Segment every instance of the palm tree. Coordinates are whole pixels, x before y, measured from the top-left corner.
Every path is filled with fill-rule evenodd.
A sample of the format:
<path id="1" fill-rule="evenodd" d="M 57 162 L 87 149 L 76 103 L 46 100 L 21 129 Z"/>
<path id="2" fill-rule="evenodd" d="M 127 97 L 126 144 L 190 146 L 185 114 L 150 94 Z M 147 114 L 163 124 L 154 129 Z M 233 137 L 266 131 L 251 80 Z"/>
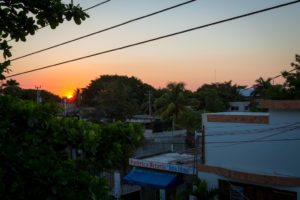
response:
<path id="1" fill-rule="evenodd" d="M 184 89 L 185 85 L 182 81 L 178 83 L 172 82 L 167 85 L 167 91 L 159 98 L 155 100 L 154 104 L 157 111 L 160 115 L 162 119 L 172 118 L 172 128 L 174 132 L 174 130 L 176 121 L 178 118 L 180 114 L 182 114 L 186 107 L 184 106 L 187 104 L 186 99 L 184 95 L 185 87 Z"/>
<path id="2" fill-rule="evenodd" d="M 170 118 L 171 116 L 172 120 L 172 138 L 173 136 L 175 127 L 175 123 L 179 115 L 185 110 L 185 106 L 187 102 L 185 100 L 184 93 L 185 87 L 184 89 L 185 84 L 182 82 L 177 83 L 173 82 L 172 82 L 167 85 L 167 91 L 159 98 L 155 100 L 155 105 L 157 112 L 161 114 L 160 115 L 162 119 Z M 171 148 L 172 152 L 174 147 L 172 143 Z"/>
<path id="3" fill-rule="evenodd" d="M 254 82 L 257 83 L 253 85 L 254 91 L 250 94 L 254 97 L 258 97 L 265 98 L 265 92 L 267 89 L 271 87 L 271 80 L 273 79 L 269 78 L 268 78 L 265 80 L 261 77 Z"/>

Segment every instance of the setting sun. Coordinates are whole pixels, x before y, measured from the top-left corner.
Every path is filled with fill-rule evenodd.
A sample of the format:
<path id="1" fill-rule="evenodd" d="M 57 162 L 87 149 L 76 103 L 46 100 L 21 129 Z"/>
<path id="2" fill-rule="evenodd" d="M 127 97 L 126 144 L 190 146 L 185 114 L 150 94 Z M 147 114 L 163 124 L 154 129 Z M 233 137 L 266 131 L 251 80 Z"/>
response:
<path id="1" fill-rule="evenodd" d="M 63 93 L 62 97 L 64 97 L 68 99 L 74 98 L 73 97 L 73 95 L 74 91 L 70 89 L 69 89 L 64 92 Z"/>

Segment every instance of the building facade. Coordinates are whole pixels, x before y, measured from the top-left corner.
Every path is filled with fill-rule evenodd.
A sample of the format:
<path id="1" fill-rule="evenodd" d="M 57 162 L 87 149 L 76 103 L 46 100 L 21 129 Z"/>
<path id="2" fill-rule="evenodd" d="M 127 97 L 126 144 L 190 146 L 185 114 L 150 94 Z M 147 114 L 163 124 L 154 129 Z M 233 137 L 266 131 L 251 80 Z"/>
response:
<path id="1" fill-rule="evenodd" d="M 203 153 L 204 159 L 204 163 L 198 165 L 198 177 L 207 181 L 210 185 L 221 188 L 225 193 L 224 198 L 237 200 L 241 199 L 274 200 L 279 199 L 283 200 L 288 199 L 300 200 L 300 161 L 299 157 L 300 147 L 300 101 L 260 101 L 261 108 L 268 108 L 270 112 L 264 113 L 242 112 L 232 112 L 203 114 L 203 127 L 205 147 Z"/>

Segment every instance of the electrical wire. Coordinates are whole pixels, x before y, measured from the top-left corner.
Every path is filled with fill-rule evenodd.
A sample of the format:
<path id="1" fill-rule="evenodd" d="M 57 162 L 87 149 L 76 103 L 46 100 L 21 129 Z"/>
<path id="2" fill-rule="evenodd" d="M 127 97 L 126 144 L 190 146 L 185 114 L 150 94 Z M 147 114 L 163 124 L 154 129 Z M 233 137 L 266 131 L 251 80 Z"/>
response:
<path id="1" fill-rule="evenodd" d="M 101 5 L 109 2 L 110 1 L 112 0 L 106 0 L 106 1 L 96 4 L 83 10 L 83 11 L 87 11 L 92 9 Z"/>
<path id="2" fill-rule="evenodd" d="M 231 145 L 219 146 L 216 147 L 224 147 L 236 145 L 247 143 L 261 142 L 268 141 L 283 141 L 287 139 L 270 140 L 266 140 L 264 139 L 269 138 L 277 135 L 284 134 L 284 133 L 292 131 L 300 128 L 300 126 L 296 126 L 298 127 L 293 127 L 287 130 L 278 132 L 265 136 L 257 138 L 251 140 L 227 141 L 221 141 L 205 142 L 205 144 L 229 144 Z M 162 144 L 186 144 L 183 142 L 177 142 L 179 143 L 173 142 L 154 142 L 153 144 L 157 143 Z M 297 140 L 298 140 L 298 138 L 294 139 Z M 286 140 L 290 140 L 292 139 L 288 139 Z"/>
<path id="3" fill-rule="evenodd" d="M 106 0 L 106 1 L 99 3 L 87 8 L 83 9 L 83 11 L 87 11 L 97 7 L 104 4 L 109 2 L 110 1 L 112 0 Z M 37 29 L 39 30 L 44 28 L 48 26 L 47 24 L 46 26 L 40 27 Z M 9 42 L 13 40 L 14 39 L 10 39 L 10 40 L 7 41 Z"/>
<path id="4" fill-rule="evenodd" d="M 288 128 L 299 128 L 300 126 L 294 126 L 300 124 L 300 122 L 296 122 L 287 125 L 273 128 L 263 129 L 254 129 L 250 131 L 244 132 L 240 131 L 236 132 L 225 132 L 214 134 L 206 134 L 205 137 L 212 137 L 221 136 L 236 135 L 240 135 L 255 134 L 259 134 L 271 131 L 283 129 Z M 162 136 L 156 135 L 155 136 L 151 135 L 152 136 L 147 135 L 143 136 L 147 139 L 168 139 L 172 138 L 171 134 L 169 135 L 160 135 Z M 172 137 L 175 139 L 182 137 L 185 137 L 185 135 L 176 135 Z M 236 127 L 243 127 L 241 126 L 233 126 Z M 224 127 L 220 127 L 218 128 L 223 128 L 224 130 Z M 211 128 L 210 131 L 214 131 L 215 130 L 211 130 Z"/>
<path id="5" fill-rule="evenodd" d="M 270 81 L 271 81 L 282 76 L 282 74 L 280 74 L 270 79 Z M 288 73 L 292 72 L 296 70 L 296 69 L 296 68 L 289 71 L 288 72 Z"/>
<path id="6" fill-rule="evenodd" d="M 292 141 L 300 141 L 300 138 L 285 138 L 281 139 L 276 139 L 260 140 L 255 141 L 251 140 L 247 140 L 233 141 L 218 141 L 208 142 L 204 143 L 207 145 L 214 144 L 227 144 L 244 143 L 255 143 L 272 142 L 276 142 L 287 141 L 285 142 Z M 176 144 L 181 145 L 186 143 L 183 142 L 179 142 L 175 143 L 169 142 L 157 142 L 153 144 Z M 201 148 L 202 147 L 198 147 L 196 148 Z M 222 147 L 221 146 L 218 146 L 218 147 Z M 222 146 L 223 147 L 225 147 L 226 146 Z M 195 148 L 191 148 L 194 149 L 196 149 Z M 216 147 L 215 145 L 214 147 Z"/>
<path id="7" fill-rule="evenodd" d="M 292 128 L 288 130 L 283 131 L 275 133 L 265 136 L 250 140 L 244 141 L 237 141 L 236 143 L 228 145 L 222 146 L 218 146 L 220 147 L 224 147 L 238 145 L 248 143 L 258 142 L 261 141 L 265 141 L 264 139 L 272 137 L 278 135 L 298 129 L 300 127 L 295 127 L 293 128 Z"/>
<path id="8" fill-rule="evenodd" d="M 240 132 L 233 132 L 217 134 L 210 134 L 204 135 L 210 137 L 216 136 L 220 136 L 235 135 L 239 135 L 254 134 L 263 133 L 265 132 L 277 130 L 287 128 L 291 128 L 293 125 L 295 129 L 296 128 L 299 128 L 300 126 L 295 126 L 296 125 L 300 123 L 300 122 L 296 122 L 298 123 L 295 123 L 284 126 L 273 128 L 258 130 L 253 130 L 253 132 L 249 131 L 245 132 L 238 131 Z"/>
<path id="9" fill-rule="evenodd" d="M 23 58 L 39 53 L 55 48 L 61 46 L 77 41 L 94 35 L 101 33 L 117 28 L 131 23 L 137 21 L 165 12 L 176 8 L 193 2 L 197 0 L 191 0 L 189 1 L 172 6 L 155 12 L 139 17 L 129 20 L 124 22 L 107 28 L 82 36 L 75 38 L 71 40 L 54 45 L 40 50 L 17 57 L 10 60 L 11 61 L 19 60 L 19 59 Z M 90 9 L 94 7 L 89 8 Z"/>
<path id="10" fill-rule="evenodd" d="M 298 3 L 300 3 L 300 0 L 296 0 L 298 1 L 294 1 L 263 9 L 248 13 L 237 16 L 230 18 L 225 19 L 207 24 L 195 27 L 177 32 L 169 34 L 143 41 L 135 43 L 120 47 L 100 52 L 81 57 L 54 64 L 22 72 L 7 76 L 7 78 L 13 77 L 33 72 L 37 71 L 42 70 L 60 65 L 76 61 L 104 54 L 120 50 L 125 49 L 143 44 L 163 39 L 178 35 L 189 32 L 208 27 L 227 22 L 246 17 L 257 14 L 276 9 L 290 5 Z"/>

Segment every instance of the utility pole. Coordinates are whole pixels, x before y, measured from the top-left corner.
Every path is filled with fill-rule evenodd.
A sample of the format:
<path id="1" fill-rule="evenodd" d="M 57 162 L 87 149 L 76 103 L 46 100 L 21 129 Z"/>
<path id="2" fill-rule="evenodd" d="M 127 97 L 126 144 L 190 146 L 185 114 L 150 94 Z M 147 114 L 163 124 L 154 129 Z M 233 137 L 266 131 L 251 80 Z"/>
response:
<path id="1" fill-rule="evenodd" d="M 151 91 L 149 90 L 148 105 L 149 103 L 148 107 L 149 105 L 149 116 L 151 116 Z"/>
<path id="2" fill-rule="evenodd" d="M 40 90 L 38 90 L 42 87 L 40 86 L 35 86 L 36 90 L 36 101 L 37 103 L 41 103 L 42 101 L 42 99 L 40 95 Z"/>
<path id="3" fill-rule="evenodd" d="M 206 157 L 205 156 L 206 152 L 205 151 L 205 142 L 206 144 L 205 137 L 205 127 L 203 124 L 202 131 L 202 153 L 201 151 L 202 155 L 202 159 L 200 160 L 202 160 L 202 164 L 205 164 Z"/>
<path id="4" fill-rule="evenodd" d="M 80 89 L 77 89 L 76 93 L 77 91 L 77 97 L 76 102 L 77 100 L 78 113 L 78 117 L 80 121 L 81 119 L 81 112 L 80 114 L 81 108 L 81 100 L 82 96 L 81 98 L 81 93 Z"/>
<path id="5" fill-rule="evenodd" d="M 216 84 L 216 68 L 214 71 L 214 81 Z"/>
<path id="6" fill-rule="evenodd" d="M 67 97 L 63 96 L 65 97 L 62 97 L 63 104 L 64 110 L 64 115 L 66 118 L 67 114 Z"/>
<path id="7" fill-rule="evenodd" d="M 172 137 L 171 152 L 175 151 L 174 150 L 174 136 L 175 122 L 175 113 L 173 113 L 172 118 Z"/>

